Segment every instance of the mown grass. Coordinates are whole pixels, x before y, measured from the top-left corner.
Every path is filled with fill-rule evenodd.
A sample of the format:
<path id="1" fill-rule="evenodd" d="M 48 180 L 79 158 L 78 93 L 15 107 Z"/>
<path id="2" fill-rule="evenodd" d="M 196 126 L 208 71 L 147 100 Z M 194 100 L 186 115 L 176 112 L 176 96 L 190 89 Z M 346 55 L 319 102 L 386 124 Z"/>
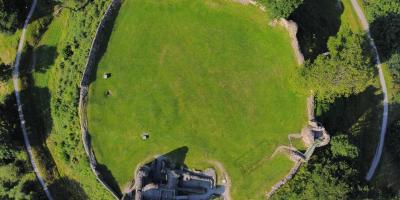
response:
<path id="1" fill-rule="evenodd" d="M 288 144 L 287 134 L 300 131 L 306 120 L 306 93 L 297 81 L 297 68 L 288 34 L 282 27 L 272 28 L 268 26 L 269 20 L 267 14 L 252 6 L 246 6 L 225 0 L 144 1 L 132 0 L 123 3 L 106 51 L 98 66 L 97 77 L 90 89 L 88 113 L 89 117 L 89 127 L 96 156 L 99 162 L 106 165 L 113 175 L 121 188 L 132 179 L 135 167 L 142 161 L 150 156 L 165 153 L 186 145 L 189 150 L 185 163 L 191 167 L 200 168 L 210 166 L 209 160 L 217 160 L 222 162 L 232 179 L 232 194 L 235 199 L 260 199 L 270 187 L 286 174 L 292 166 L 291 161 L 283 156 L 279 156 L 273 159 L 268 159 L 278 145 Z M 151 138 L 147 141 L 141 141 L 140 134 L 148 131 Z M 112 73 L 111 77 L 105 80 L 102 76 L 107 72 Z M 111 92 L 109 96 L 105 95 L 106 91 Z"/>
<path id="2" fill-rule="evenodd" d="M 14 62 L 15 56 L 20 34 L 20 31 L 17 31 L 15 34 L 9 35 L 1 33 L 0 34 L 0 63 L 4 63 L 8 65 L 9 65 Z"/>
<path id="3" fill-rule="evenodd" d="M 341 1 L 344 7 L 344 9 L 343 13 L 341 17 L 342 22 L 343 22 L 349 26 L 353 32 L 363 31 L 359 20 L 357 15 L 354 10 L 351 3 L 351 0 L 343 0 Z"/>

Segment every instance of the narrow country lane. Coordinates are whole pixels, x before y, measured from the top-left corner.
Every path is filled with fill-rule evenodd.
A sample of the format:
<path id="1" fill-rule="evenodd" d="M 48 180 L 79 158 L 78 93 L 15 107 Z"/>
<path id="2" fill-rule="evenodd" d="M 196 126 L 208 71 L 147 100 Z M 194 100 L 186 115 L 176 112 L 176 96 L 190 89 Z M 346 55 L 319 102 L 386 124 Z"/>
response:
<path id="1" fill-rule="evenodd" d="M 19 72 L 19 68 L 21 57 L 25 42 L 25 38 L 26 30 L 29 24 L 30 19 L 32 16 L 36 7 L 37 0 L 33 0 L 30 10 L 24 24 L 19 42 L 15 63 L 12 76 L 14 86 L 14 90 L 18 108 L 18 112 L 25 145 L 30 161 L 35 173 L 38 180 L 43 188 L 46 195 L 49 200 L 53 200 L 51 195 L 44 180 L 41 175 L 33 158 L 32 154 L 32 150 L 29 139 L 27 129 L 25 123 L 21 100 L 20 95 Z"/>
<path id="2" fill-rule="evenodd" d="M 370 32 L 369 25 L 367 20 L 360 6 L 356 0 L 351 0 L 352 5 L 357 14 L 363 28 L 367 32 L 367 36 L 370 40 L 370 44 L 376 56 L 376 64 L 378 69 L 380 82 L 382 88 L 383 96 L 383 115 L 381 127 L 380 138 L 375 154 L 368 172 L 366 176 L 366 180 L 369 181 L 373 176 L 380 161 L 383 149 L 387 126 L 388 120 L 388 100 L 386 83 L 382 69 L 381 63 L 377 49 Z"/>

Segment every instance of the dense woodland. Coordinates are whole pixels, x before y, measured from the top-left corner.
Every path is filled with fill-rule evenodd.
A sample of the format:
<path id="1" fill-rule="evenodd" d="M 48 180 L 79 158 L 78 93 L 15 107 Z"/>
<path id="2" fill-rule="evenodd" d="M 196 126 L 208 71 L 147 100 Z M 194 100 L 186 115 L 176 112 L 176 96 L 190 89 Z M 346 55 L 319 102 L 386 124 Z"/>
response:
<path id="1" fill-rule="evenodd" d="M 400 199 L 399 192 L 389 186 L 375 185 L 374 181 L 367 183 L 364 178 L 369 165 L 370 158 L 366 161 L 362 154 L 365 148 L 363 128 L 369 128 L 364 122 L 345 125 L 350 118 L 348 111 L 355 112 L 350 114 L 357 115 L 356 109 L 350 107 L 363 107 L 361 98 L 365 98 L 371 88 L 377 86 L 376 81 L 373 77 L 377 74 L 369 47 L 364 33 L 354 33 L 344 26 L 338 33 L 327 41 L 327 52 L 320 51 L 318 56 L 313 60 L 309 59 L 301 72 L 309 88 L 313 89 L 316 94 L 318 119 L 328 126 L 332 139 L 329 146 L 318 149 L 310 161 L 302 167 L 292 180 L 275 195 L 273 199 L 363 199 L 367 198 L 378 199 Z M 373 37 L 377 45 L 380 56 L 383 62 L 388 66 L 393 79 L 390 90 L 393 93 L 390 110 L 398 109 L 399 97 L 398 93 L 400 69 L 399 41 L 400 35 L 400 0 L 363 0 L 365 6 Z M 388 136 L 385 144 L 387 149 L 396 157 L 393 162 L 398 163 L 400 150 L 400 131 L 400 116 L 392 111 L 390 117 L 390 124 L 388 130 Z M 314 20 L 309 26 L 320 26 L 323 24 L 312 24 L 319 20 Z M 368 100 L 371 102 L 375 101 L 375 97 Z M 377 100 L 383 98 L 379 95 Z M 378 102 L 377 107 L 382 106 Z M 337 110 L 330 112 L 332 108 Z M 382 112 L 378 108 L 377 113 Z M 397 163 L 394 167 L 400 167 Z M 334 122 L 335 127 L 331 128 Z M 378 123 L 381 118 L 377 118 Z"/>
<path id="2" fill-rule="evenodd" d="M 8 85 L 11 79 L 11 67 L 0 62 L 0 147 L 0 199 L 7 200 L 16 199 L 20 200 L 37 199 L 45 199 L 41 187 L 38 183 L 30 165 L 27 154 L 24 147 L 22 135 L 20 131 L 18 115 L 15 103 L 15 98 L 13 93 L 6 93 L 11 91 Z M 25 5 L 24 1 L 14 1 L 0 0 L 0 31 L 4 34 L 13 34 L 21 24 L 24 13 Z"/>
<path id="3" fill-rule="evenodd" d="M 305 86 L 313 90 L 322 111 L 317 112 L 322 122 L 329 121 L 329 108 L 338 108 L 333 105 L 357 99 L 357 95 L 363 94 L 375 83 L 373 77 L 377 74 L 364 32 L 352 32 L 348 27 L 343 27 L 331 38 L 332 30 L 319 38 L 320 31 L 327 19 L 300 22 L 298 16 L 308 16 L 312 19 L 317 11 L 315 4 L 321 1 L 307 0 L 258 0 L 271 10 L 274 17 L 282 17 L 293 19 L 298 23 L 308 23 L 303 26 L 311 27 L 309 33 L 304 33 L 306 40 L 319 40 L 304 48 L 308 52 L 312 52 L 301 71 Z M 79 80 L 90 44 L 91 38 L 101 14 L 109 1 L 98 0 L 92 1 L 80 0 L 53 1 L 53 3 L 70 10 L 75 22 L 71 23 L 70 34 L 60 46 L 60 55 L 56 63 L 56 72 L 65 76 L 54 76 L 59 84 L 55 88 L 51 103 L 51 110 L 57 134 L 52 141 L 57 149 L 56 155 L 64 165 L 73 168 L 89 168 L 80 144 L 79 126 L 77 117 L 78 91 Z M 390 188 L 378 188 L 364 181 L 365 168 L 359 167 L 364 164 L 362 160 L 362 147 L 359 134 L 348 129 L 335 128 L 330 131 L 332 138 L 330 145 L 318 150 L 308 163 L 302 167 L 296 176 L 275 195 L 273 199 L 351 199 L 374 198 L 388 199 L 399 198 L 398 193 Z M 23 144 L 22 135 L 19 131 L 14 95 L 9 95 L 0 102 L 0 199 L 43 199 L 44 197 L 32 171 Z M 371 24 L 371 30 L 381 57 L 388 66 L 393 77 L 395 89 L 400 87 L 400 0 L 364 0 L 368 18 Z M 27 11 L 27 1 L 18 1 L 0 0 L 0 32 L 13 35 L 22 24 Z M 392 112 L 388 133 L 387 147 L 400 160 L 400 116 Z M 10 81 L 11 67 L 0 63 L 0 81 L 3 85 Z M 395 93 L 391 108 L 399 108 L 400 94 Z M 337 0 L 321 0 L 330 3 L 335 3 Z M 299 11 L 307 11 L 309 15 L 302 15 Z M 307 34 L 317 37 L 307 37 Z M 90 170 L 83 172 L 90 174 Z"/>

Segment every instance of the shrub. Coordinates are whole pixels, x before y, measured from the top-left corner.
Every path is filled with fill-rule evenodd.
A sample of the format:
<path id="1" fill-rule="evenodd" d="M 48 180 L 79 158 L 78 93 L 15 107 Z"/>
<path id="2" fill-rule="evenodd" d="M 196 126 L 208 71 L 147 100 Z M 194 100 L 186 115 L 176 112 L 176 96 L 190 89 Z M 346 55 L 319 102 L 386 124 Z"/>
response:
<path id="1" fill-rule="evenodd" d="M 273 18 L 285 18 L 289 17 L 290 14 L 303 3 L 303 0 L 259 0 L 259 2 L 267 7 L 271 13 Z"/>

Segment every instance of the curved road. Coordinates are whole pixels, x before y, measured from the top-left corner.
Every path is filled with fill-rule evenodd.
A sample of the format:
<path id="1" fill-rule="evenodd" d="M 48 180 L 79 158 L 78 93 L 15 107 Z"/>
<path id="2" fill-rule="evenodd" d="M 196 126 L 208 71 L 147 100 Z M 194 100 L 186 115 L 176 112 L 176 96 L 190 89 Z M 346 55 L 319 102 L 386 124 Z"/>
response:
<path id="1" fill-rule="evenodd" d="M 30 20 L 36 7 L 37 0 L 33 0 L 30 10 L 24 24 L 19 42 L 15 63 L 12 76 L 14 86 L 14 90 L 18 108 L 18 112 L 25 145 L 31 164 L 38 180 L 43 188 L 46 195 L 49 200 L 53 200 L 53 199 L 41 175 L 33 158 L 32 154 L 32 150 L 29 139 L 27 129 L 25 123 L 24 117 L 20 95 L 19 91 L 21 90 L 19 82 L 19 68 L 21 57 L 22 52 L 24 47 L 25 41 L 26 30 Z"/>
<path id="2" fill-rule="evenodd" d="M 370 44 L 376 56 L 376 63 L 379 73 L 380 84 L 381 84 L 383 95 L 383 115 L 381 127 L 380 138 L 375 154 L 368 172 L 366 176 L 366 180 L 369 181 L 373 176 L 380 161 L 383 149 L 387 126 L 388 120 L 388 102 L 387 89 L 382 68 L 381 63 L 377 49 L 372 37 L 370 33 L 369 25 L 367 20 L 360 6 L 356 0 L 351 0 L 352 5 L 357 14 L 363 28 L 365 30 L 370 41 Z"/>

